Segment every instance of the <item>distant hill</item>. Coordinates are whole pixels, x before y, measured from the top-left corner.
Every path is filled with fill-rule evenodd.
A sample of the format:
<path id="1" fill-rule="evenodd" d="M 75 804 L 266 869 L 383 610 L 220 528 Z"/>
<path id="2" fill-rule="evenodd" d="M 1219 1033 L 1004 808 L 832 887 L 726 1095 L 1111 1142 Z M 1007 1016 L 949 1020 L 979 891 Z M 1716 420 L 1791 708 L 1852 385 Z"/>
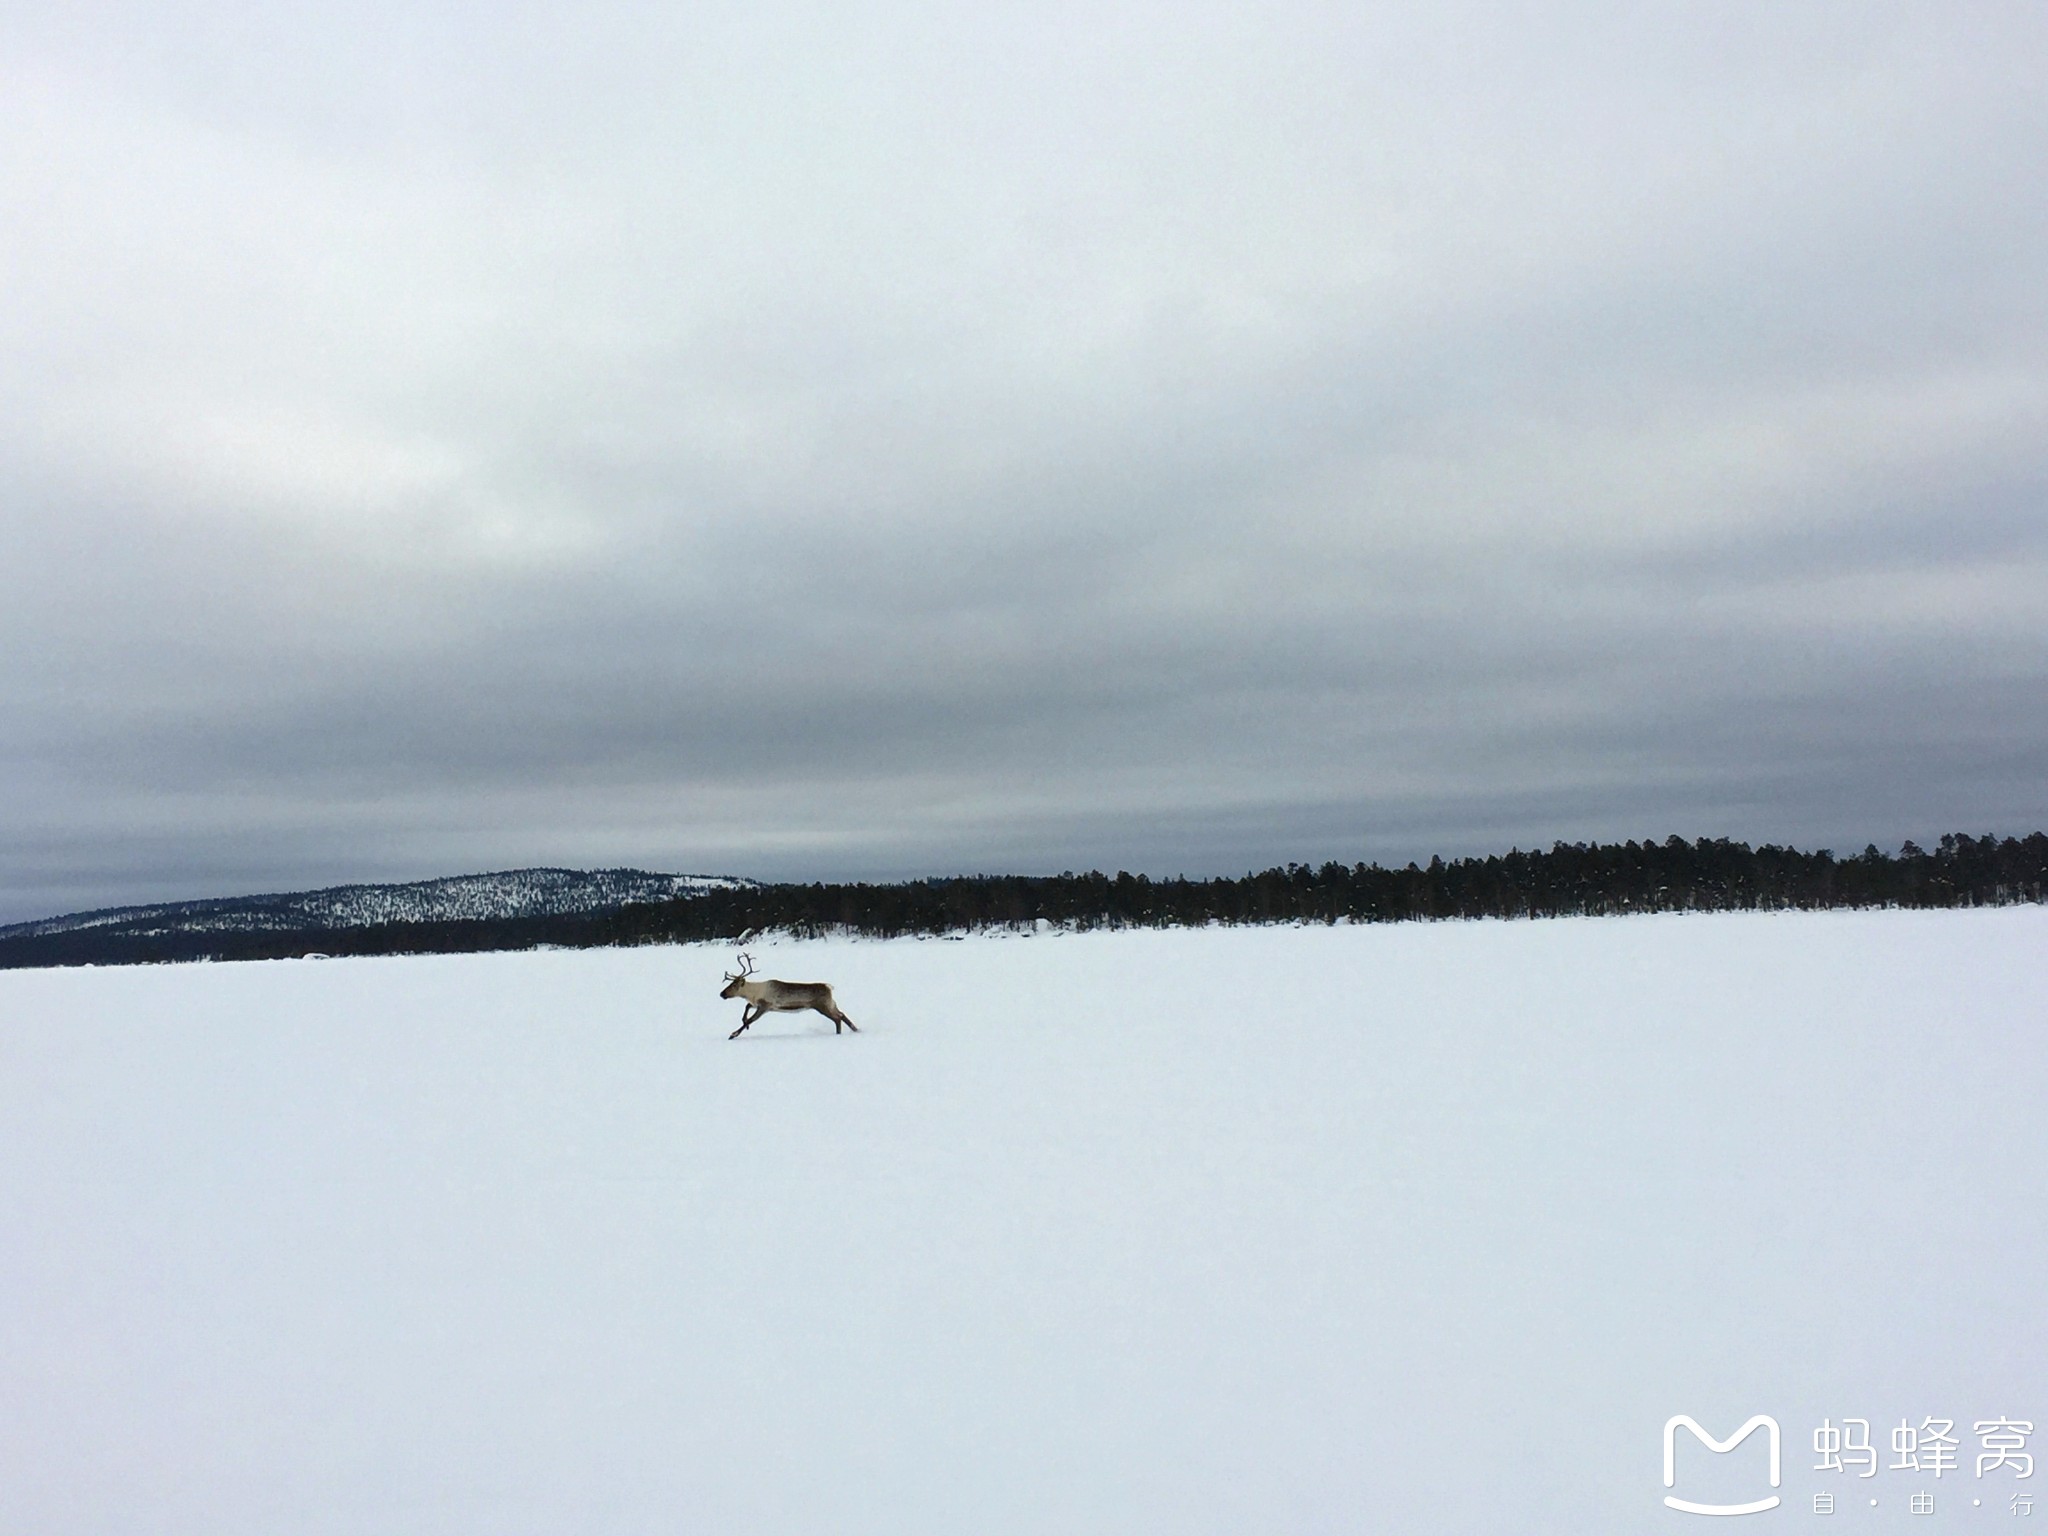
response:
<path id="1" fill-rule="evenodd" d="M 311 891 L 210 899 L 98 910 L 0 927 L 0 941 L 87 933 L 110 938 L 151 938 L 211 934 L 316 933 L 407 923 L 503 920 L 596 914 L 636 902 L 658 902 L 709 891 L 746 889 L 752 882 L 730 877 L 664 874 L 632 869 L 585 871 L 551 868 L 534 868 L 385 885 L 346 885 Z"/>

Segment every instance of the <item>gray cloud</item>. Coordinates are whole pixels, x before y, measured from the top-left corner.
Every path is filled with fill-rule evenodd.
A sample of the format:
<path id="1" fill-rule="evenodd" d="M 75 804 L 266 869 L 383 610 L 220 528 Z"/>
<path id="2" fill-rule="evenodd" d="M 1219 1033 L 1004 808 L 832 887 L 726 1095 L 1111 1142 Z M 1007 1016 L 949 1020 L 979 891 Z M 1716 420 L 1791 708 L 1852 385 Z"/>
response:
<path id="1" fill-rule="evenodd" d="M 2048 142 L 2037 94 L 2048 29 L 2034 6 L 1619 6 L 1018 9 L 473 7 L 436 3 L 315 15 L 237 6 L 37 8 L 0 22 L 0 919 L 104 902 L 561 861 L 825 877 L 1098 864 L 1201 873 L 1294 858 L 1409 856 L 1673 831 L 1844 845 L 2047 822 L 2048 214 L 2032 191 Z"/>

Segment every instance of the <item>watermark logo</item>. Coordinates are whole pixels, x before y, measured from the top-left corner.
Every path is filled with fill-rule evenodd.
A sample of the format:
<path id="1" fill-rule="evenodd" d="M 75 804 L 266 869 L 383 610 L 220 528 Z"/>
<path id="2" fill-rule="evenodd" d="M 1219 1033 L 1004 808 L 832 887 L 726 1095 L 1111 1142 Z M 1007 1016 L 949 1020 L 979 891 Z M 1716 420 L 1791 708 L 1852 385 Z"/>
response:
<path id="1" fill-rule="evenodd" d="M 1975 1420 L 1958 1416 L 1902 1415 L 1888 1436 L 1893 1459 L 1885 1462 L 1872 1416 L 1827 1417 L 1813 1430 L 1811 1471 L 1834 1485 L 1794 1493 L 1796 1503 L 1810 1495 L 1814 1515 L 1832 1516 L 1847 1503 L 1880 1506 L 1903 1494 L 1907 1513 L 1934 1517 L 1939 1489 L 1964 1479 L 2029 1481 L 2035 1474 L 2034 1419 L 2003 1416 Z M 1723 1516 L 1760 1513 L 1780 1506 L 1780 1495 L 1744 1499 L 1745 1492 L 1764 1493 L 1753 1481 L 1755 1460 L 1701 1463 L 1696 1452 L 1690 1464 L 1693 1492 L 1720 1496 L 1715 1500 L 1667 1495 L 1662 1501 L 1668 1508 L 1691 1514 Z M 1671 1490 L 1678 1482 L 1677 1449 L 1680 1429 L 1688 1431 L 1708 1452 L 1724 1457 L 1762 1430 L 1768 1453 L 1769 1487 L 1781 1488 L 1781 1431 L 1778 1419 L 1760 1412 L 1747 1420 L 1725 1440 L 1717 1439 L 1690 1415 L 1675 1415 L 1665 1423 L 1662 1438 L 1664 1487 Z M 2024 1517 L 2033 1514 L 2033 1496 L 2013 1488 L 2009 1513 Z M 1993 1490 L 1978 1482 L 1967 1506 L 1981 1510 Z M 1901 1471 L 1922 1487 L 1897 1488 Z M 1895 1493 L 1872 1481 L 1882 1474 Z"/>
<path id="2" fill-rule="evenodd" d="M 1768 1415 L 1758 1414 L 1749 1419 L 1726 1440 L 1717 1440 L 1689 1415 L 1679 1414 L 1668 1420 L 1663 1430 L 1663 1454 L 1664 1486 L 1671 1489 L 1676 1483 L 1676 1434 L 1680 1427 L 1687 1429 L 1713 1453 L 1727 1453 L 1761 1427 L 1767 1431 L 1769 1463 L 1769 1486 L 1775 1489 L 1781 1485 L 1781 1432 L 1777 1421 Z M 1673 1509 L 1701 1515 L 1732 1516 L 1759 1513 L 1779 1506 L 1780 1496 L 1773 1494 L 1765 1498 L 1741 1504 L 1710 1504 L 1691 1501 L 1668 1495 L 1663 1502 Z"/>

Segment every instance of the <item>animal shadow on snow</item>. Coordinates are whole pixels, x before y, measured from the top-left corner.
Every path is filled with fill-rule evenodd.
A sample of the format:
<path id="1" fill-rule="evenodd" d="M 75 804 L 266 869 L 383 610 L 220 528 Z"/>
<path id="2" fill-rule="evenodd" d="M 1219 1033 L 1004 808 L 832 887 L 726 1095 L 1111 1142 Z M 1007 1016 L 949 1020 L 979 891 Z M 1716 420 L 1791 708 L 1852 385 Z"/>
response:
<path id="1" fill-rule="evenodd" d="M 758 1024 L 736 1038 L 723 1042 L 727 1044 L 745 1044 L 751 1042 L 785 1042 L 790 1043 L 838 1038 L 834 1031 L 822 1027 L 793 1029 L 770 1033 L 758 1033 Z M 859 1033 L 864 1034 L 868 1032 L 865 1025 Z"/>

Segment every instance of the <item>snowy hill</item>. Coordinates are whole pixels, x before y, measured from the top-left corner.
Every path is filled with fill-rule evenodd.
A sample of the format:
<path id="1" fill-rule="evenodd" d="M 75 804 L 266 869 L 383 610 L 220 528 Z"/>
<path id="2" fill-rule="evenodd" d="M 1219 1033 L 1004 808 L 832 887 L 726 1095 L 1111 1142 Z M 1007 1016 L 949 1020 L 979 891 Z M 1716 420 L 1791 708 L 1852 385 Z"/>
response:
<path id="1" fill-rule="evenodd" d="M 399 884 L 342 886 L 311 891 L 127 907 L 75 914 L 0 927 L 0 939 L 38 937 L 94 930 L 110 934 L 149 935 L 226 932 L 309 932 L 393 923 L 515 918 L 597 912 L 633 902 L 656 901 L 707 889 L 737 887 L 750 883 L 733 878 L 652 873 L 633 869 L 586 871 L 534 868 Z"/>
<path id="2" fill-rule="evenodd" d="M 1820 1493 L 1861 1533 L 2012 1528 L 2013 1465 L 1976 1475 L 1979 1420 L 2028 1420 L 2048 1451 L 2048 1215 L 2039 1180 L 2048 1159 L 2048 908 L 1655 917 L 756 944 L 764 975 L 829 980 L 863 1033 L 838 1037 L 816 1016 L 772 1016 L 729 1044 L 738 1009 L 715 998 L 729 950 L 679 947 L 0 973 L 0 1473 L 11 1531 L 181 1536 L 753 1533 L 1548 1536 L 1703 1529 L 1665 1503 L 1659 1433 L 1679 1413 L 1723 1437 L 1760 1412 L 1783 1426 L 1783 1486 L 1768 1487 L 1762 1436 L 1723 1456 L 1681 1446 L 1677 1494 L 1781 1502 L 1757 1528 L 1805 1528 Z M 1892 1430 L 1950 1420 L 1962 1453 L 1945 1478 L 1890 1469 Z M 1815 1469 L 1814 1429 L 1863 1418 L 1885 1464 L 1871 1478 Z"/>

